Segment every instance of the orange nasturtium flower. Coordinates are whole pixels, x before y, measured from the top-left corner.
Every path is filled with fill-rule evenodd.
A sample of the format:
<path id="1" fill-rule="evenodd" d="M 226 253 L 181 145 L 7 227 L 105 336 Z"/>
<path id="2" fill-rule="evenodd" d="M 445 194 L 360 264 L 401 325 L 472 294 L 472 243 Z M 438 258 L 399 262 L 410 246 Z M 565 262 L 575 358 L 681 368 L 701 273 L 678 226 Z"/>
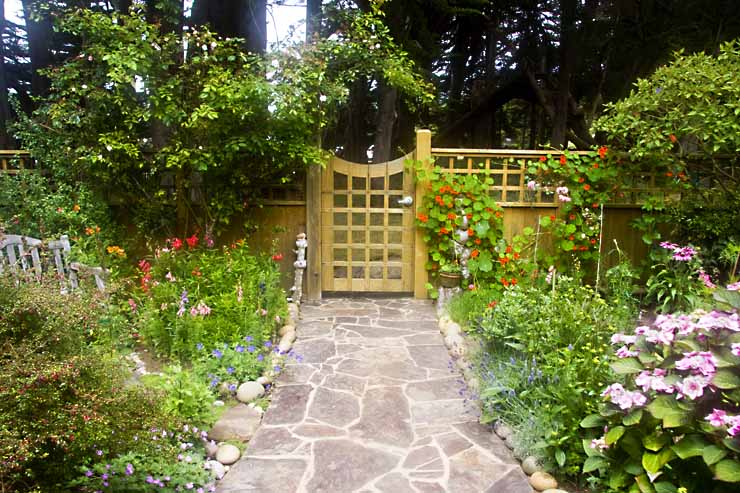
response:
<path id="1" fill-rule="evenodd" d="M 562 165 L 566 164 L 567 160 L 566 156 L 563 153 L 560 157 L 560 164 Z"/>
<path id="2" fill-rule="evenodd" d="M 449 232 L 446 227 L 445 228 L 444 226 L 439 229 L 439 234 L 448 234 Z"/>
<path id="3" fill-rule="evenodd" d="M 541 162 L 545 162 L 547 159 L 547 157 L 545 156 L 540 156 L 539 161 Z"/>
<path id="4" fill-rule="evenodd" d="M 457 217 L 455 213 L 454 212 L 450 212 L 449 214 L 448 212 L 447 218 L 454 221 Z"/>
<path id="5" fill-rule="evenodd" d="M 468 236 L 474 236 L 475 233 L 473 229 L 471 228 L 470 228 L 467 230 Z"/>
<path id="6" fill-rule="evenodd" d="M 428 222 L 428 216 L 422 213 L 418 213 L 418 218 L 421 222 L 426 223 Z"/>
<path id="7" fill-rule="evenodd" d="M 677 142 L 677 138 L 674 134 L 670 134 L 669 137 L 671 142 L 673 143 Z"/>
<path id="8" fill-rule="evenodd" d="M 585 184 L 584 183 L 583 188 L 585 191 L 589 191 L 591 187 L 590 184 Z"/>
<path id="9" fill-rule="evenodd" d="M 75 204 L 72 209 L 73 209 L 74 212 L 79 212 L 80 210 L 80 206 L 77 204 Z"/>
<path id="10" fill-rule="evenodd" d="M 476 245 L 480 245 L 481 243 L 481 239 L 477 238 L 474 241 L 474 242 Z"/>
<path id="11" fill-rule="evenodd" d="M 478 257 L 480 252 L 476 249 L 474 249 L 471 253 L 471 257 L 474 258 Z"/>
<path id="12" fill-rule="evenodd" d="M 604 159 L 605 156 L 608 150 L 608 148 L 607 146 L 603 146 L 598 149 L 598 153 L 600 157 L 600 158 Z"/>

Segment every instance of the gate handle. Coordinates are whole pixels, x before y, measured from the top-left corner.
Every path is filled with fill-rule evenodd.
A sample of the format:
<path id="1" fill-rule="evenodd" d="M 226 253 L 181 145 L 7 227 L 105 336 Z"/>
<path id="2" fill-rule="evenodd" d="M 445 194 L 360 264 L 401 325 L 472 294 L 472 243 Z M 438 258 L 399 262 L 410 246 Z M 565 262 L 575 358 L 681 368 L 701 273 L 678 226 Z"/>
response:
<path id="1" fill-rule="evenodd" d="M 411 206 L 413 203 L 413 197 L 411 196 L 406 196 L 403 198 L 398 200 L 397 202 L 399 205 L 406 206 Z"/>

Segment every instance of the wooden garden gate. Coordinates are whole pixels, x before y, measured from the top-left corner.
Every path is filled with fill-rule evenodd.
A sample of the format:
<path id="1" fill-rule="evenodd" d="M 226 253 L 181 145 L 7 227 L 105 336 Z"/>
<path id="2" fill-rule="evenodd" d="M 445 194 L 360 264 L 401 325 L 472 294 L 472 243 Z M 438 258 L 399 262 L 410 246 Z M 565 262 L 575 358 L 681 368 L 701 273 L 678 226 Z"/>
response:
<path id="1" fill-rule="evenodd" d="M 412 171 L 405 166 L 405 161 L 413 155 L 409 154 L 393 161 L 376 164 L 359 164 L 332 157 L 321 173 L 321 290 L 325 292 L 403 292 L 410 293 L 414 291 L 414 244 L 415 240 L 414 215 L 415 208 L 414 187 Z M 406 197 L 406 206 L 400 203 Z"/>

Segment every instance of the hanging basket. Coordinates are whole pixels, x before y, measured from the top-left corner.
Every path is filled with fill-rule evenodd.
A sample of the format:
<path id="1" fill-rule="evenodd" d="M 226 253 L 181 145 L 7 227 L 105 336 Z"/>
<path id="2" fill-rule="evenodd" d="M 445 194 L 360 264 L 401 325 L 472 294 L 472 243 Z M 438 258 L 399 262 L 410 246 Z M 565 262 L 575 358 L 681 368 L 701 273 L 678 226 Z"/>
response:
<path id="1" fill-rule="evenodd" d="M 440 272 L 439 277 L 441 286 L 445 288 L 450 288 L 459 287 L 462 278 L 462 274 L 458 272 Z"/>

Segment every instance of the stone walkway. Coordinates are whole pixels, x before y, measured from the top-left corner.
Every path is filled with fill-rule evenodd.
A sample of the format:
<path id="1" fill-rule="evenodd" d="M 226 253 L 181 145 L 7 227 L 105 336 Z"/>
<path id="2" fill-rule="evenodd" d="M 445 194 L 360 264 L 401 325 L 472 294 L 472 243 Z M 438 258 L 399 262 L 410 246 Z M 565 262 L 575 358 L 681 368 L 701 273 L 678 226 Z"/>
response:
<path id="1" fill-rule="evenodd" d="M 302 362 L 287 365 L 280 377 L 261 426 L 249 444 L 246 453 L 219 485 L 218 491 L 222 493 L 253 491 L 262 493 L 317 492 L 464 492 L 531 493 L 531 489 L 523 472 L 501 440 L 478 422 L 475 411 L 463 398 L 461 375 L 452 364 L 439 332 L 434 309 L 429 302 L 406 299 L 384 300 L 353 299 L 349 300 L 326 300 L 317 305 L 303 305 L 294 349 L 302 358 Z"/>

